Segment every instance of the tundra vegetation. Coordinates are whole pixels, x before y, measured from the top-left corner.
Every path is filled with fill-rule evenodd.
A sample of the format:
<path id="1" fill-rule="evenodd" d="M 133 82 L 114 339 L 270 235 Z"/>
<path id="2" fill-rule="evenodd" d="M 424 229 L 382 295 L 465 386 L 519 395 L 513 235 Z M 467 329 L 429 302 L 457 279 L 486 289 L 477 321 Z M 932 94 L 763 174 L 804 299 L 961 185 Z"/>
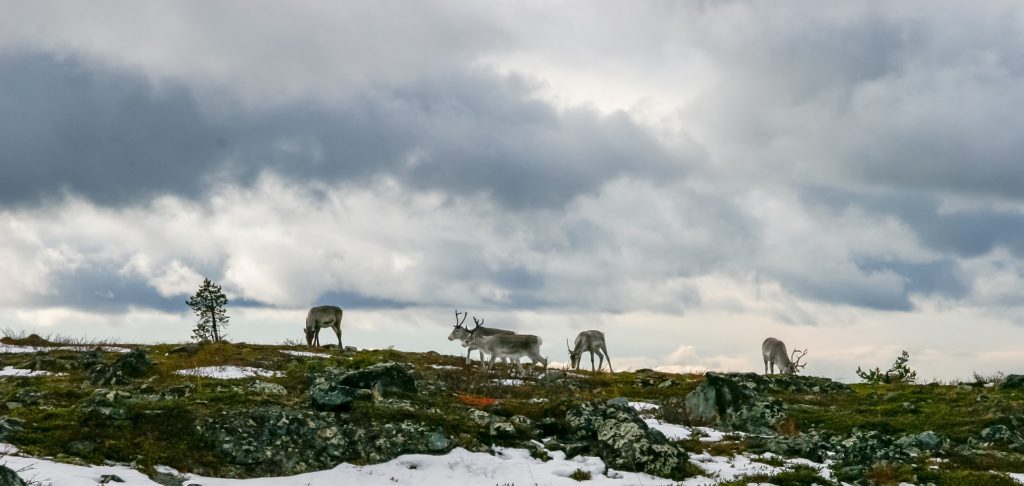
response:
<path id="1" fill-rule="evenodd" d="M 908 384 L 845 384 L 810 376 L 739 373 L 672 374 L 649 370 L 606 372 L 550 370 L 544 375 L 521 376 L 514 386 L 505 366 L 483 373 L 478 364 L 466 365 L 464 356 L 403 352 L 391 349 L 310 355 L 304 343 L 276 346 L 221 342 L 185 345 L 126 346 L 131 352 L 48 349 L 52 343 L 39 337 L 7 336 L 4 344 L 47 347 L 36 354 L 0 354 L 0 365 L 54 372 L 45 376 L 0 378 L 0 441 L 16 445 L 27 453 L 74 463 L 130 462 L 156 478 L 158 464 L 204 475 L 240 478 L 291 474 L 331 468 L 337 463 L 376 464 L 406 453 L 443 453 L 456 447 L 485 452 L 495 445 L 525 448 L 542 460 L 550 449 L 599 457 L 616 470 L 640 470 L 678 481 L 703 473 L 693 459 L 700 454 L 727 456 L 745 454 L 768 465 L 783 466 L 786 458 L 829 459 L 834 480 L 825 479 L 815 468 L 789 465 L 774 475 L 751 476 L 722 484 L 835 484 L 834 479 L 857 484 L 1014 484 L 1007 473 L 1024 472 L 1024 376 L 1008 375 L 995 382 Z M 642 412 L 651 418 L 693 427 L 708 426 L 728 433 L 723 441 L 709 442 L 696 435 L 673 441 L 649 428 L 627 401 L 641 401 L 661 405 Z M 226 380 L 178 374 L 181 369 L 228 365 L 277 371 L 271 376 Z"/>

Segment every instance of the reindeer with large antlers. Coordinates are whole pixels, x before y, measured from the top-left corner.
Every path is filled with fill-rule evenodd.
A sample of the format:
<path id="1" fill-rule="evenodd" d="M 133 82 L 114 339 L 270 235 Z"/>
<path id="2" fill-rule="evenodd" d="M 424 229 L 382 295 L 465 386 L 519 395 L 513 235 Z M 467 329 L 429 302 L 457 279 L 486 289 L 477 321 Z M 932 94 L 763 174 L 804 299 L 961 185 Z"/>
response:
<path id="1" fill-rule="evenodd" d="M 490 369 L 496 358 L 509 359 L 523 372 L 522 366 L 519 360 L 523 357 L 530 358 L 534 366 L 538 363 L 543 364 L 544 370 L 547 370 L 548 360 L 540 355 L 540 347 L 542 340 L 539 336 L 533 335 L 503 334 L 495 334 L 488 336 L 484 336 L 478 333 L 485 328 L 480 325 L 484 322 L 473 317 L 477 326 L 469 330 L 469 337 L 463 340 L 463 345 L 467 347 L 473 346 L 490 355 L 490 359 L 484 369 Z"/>
<path id="2" fill-rule="evenodd" d="M 448 338 L 449 342 L 457 340 L 468 348 L 466 359 L 467 364 L 471 363 L 471 354 L 473 350 L 479 350 L 480 362 L 484 362 L 484 352 L 477 347 L 472 345 L 466 346 L 464 341 L 471 336 L 471 332 L 463 323 L 468 315 L 467 311 L 460 313 L 456 308 L 455 313 L 455 326 Z M 474 317 L 477 327 L 475 332 L 479 336 L 487 336 L 503 334 L 510 335 L 515 333 L 511 331 L 486 327 L 482 326 L 483 320 L 478 320 Z M 460 314 L 462 317 L 460 321 Z"/>
<path id="3" fill-rule="evenodd" d="M 802 351 L 794 350 L 792 355 L 788 355 L 785 344 L 781 341 L 773 337 L 769 337 L 762 343 L 762 352 L 765 369 L 765 374 L 769 374 L 769 368 L 774 375 L 776 365 L 781 373 L 790 374 L 795 374 L 807 364 L 799 362 L 807 353 L 806 349 Z"/>

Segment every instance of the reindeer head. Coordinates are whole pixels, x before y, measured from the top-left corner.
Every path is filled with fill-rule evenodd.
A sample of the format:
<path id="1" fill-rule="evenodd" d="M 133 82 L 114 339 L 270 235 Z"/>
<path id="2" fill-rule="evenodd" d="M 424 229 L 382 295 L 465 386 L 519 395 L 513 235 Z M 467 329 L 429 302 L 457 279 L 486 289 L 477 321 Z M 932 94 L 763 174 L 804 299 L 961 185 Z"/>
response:
<path id="1" fill-rule="evenodd" d="M 582 350 L 578 353 L 574 351 L 572 347 L 568 346 L 570 345 L 567 339 L 566 342 L 572 368 L 577 370 L 582 354 Z"/>
<path id="2" fill-rule="evenodd" d="M 314 339 L 316 335 L 316 330 L 308 328 L 309 327 L 304 327 L 305 338 L 307 342 L 307 346 L 312 346 Z"/>
<path id="3" fill-rule="evenodd" d="M 449 334 L 448 341 L 461 340 L 466 338 L 469 332 L 466 327 L 462 326 L 462 324 L 469 313 L 464 312 L 460 313 L 456 308 L 455 313 L 455 323 L 453 331 Z M 461 313 L 462 319 L 458 319 Z"/>
<path id="4" fill-rule="evenodd" d="M 806 367 L 806 363 L 800 363 L 800 361 L 807 353 L 807 348 L 802 351 L 794 350 L 791 354 L 790 358 L 790 362 L 787 366 L 785 370 L 787 374 L 795 374 L 799 372 L 802 368 Z M 801 354 L 797 355 L 798 351 Z"/>

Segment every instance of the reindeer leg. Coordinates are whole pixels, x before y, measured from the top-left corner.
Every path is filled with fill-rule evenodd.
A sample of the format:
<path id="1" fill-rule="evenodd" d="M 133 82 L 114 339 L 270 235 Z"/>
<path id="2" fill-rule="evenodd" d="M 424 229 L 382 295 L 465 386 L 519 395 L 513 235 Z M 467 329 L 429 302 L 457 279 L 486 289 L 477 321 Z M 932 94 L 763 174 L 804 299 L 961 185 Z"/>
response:
<path id="1" fill-rule="evenodd" d="M 338 338 L 338 347 L 339 353 L 343 351 L 342 340 L 341 335 L 342 337 L 342 333 L 340 328 L 340 324 L 336 324 L 333 328 L 333 329 L 336 334 Z"/>
<path id="2" fill-rule="evenodd" d="M 614 373 L 612 369 L 612 364 L 610 359 L 610 355 L 608 353 L 606 346 L 602 346 L 605 357 L 608 362 L 609 366 L 609 373 Z"/>
<path id="3" fill-rule="evenodd" d="M 594 352 L 592 351 L 590 351 L 591 356 L 592 372 L 596 371 L 594 367 L 595 366 L 594 361 Z"/>

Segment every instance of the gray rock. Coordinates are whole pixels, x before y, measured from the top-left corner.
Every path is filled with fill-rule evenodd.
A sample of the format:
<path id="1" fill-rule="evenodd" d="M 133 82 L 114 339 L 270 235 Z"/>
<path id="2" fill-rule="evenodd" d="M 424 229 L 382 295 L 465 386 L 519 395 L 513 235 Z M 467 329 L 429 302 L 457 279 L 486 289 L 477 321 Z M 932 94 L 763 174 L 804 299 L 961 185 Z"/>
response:
<path id="1" fill-rule="evenodd" d="M 310 389 L 311 403 L 314 409 L 325 411 L 347 411 L 351 409 L 357 399 L 363 399 L 368 398 L 365 392 L 360 394 L 358 389 L 342 385 L 335 382 L 320 382 L 313 385 Z"/>
<path id="2" fill-rule="evenodd" d="M 17 473 L 13 470 L 4 465 L 0 465 L 0 486 L 24 486 L 26 485 L 25 481 L 21 479 Z"/>
<path id="3" fill-rule="evenodd" d="M 255 380 L 246 387 L 247 391 L 259 394 L 270 395 L 287 395 L 287 389 L 281 385 L 260 380 Z"/>
<path id="4" fill-rule="evenodd" d="M 1024 451 L 1024 437 L 1018 432 L 1003 425 L 994 425 L 981 430 L 978 436 L 982 445 L 992 445 L 1003 446 L 1011 451 L 1018 452 Z"/>
<path id="5" fill-rule="evenodd" d="M 117 385 L 124 385 L 129 383 L 135 378 L 139 378 L 151 373 L 155 366 L 145 349 L 137 348 L 119 357 L 111 364 L 98 363 L 89 370 L 90 379 L 92 383 L 100 386 Z"/>
<path id="6" fill-rule="evenodd" d="M 1024 375 L 1014 374 L 1010 374 L 1005 377 L 1001 383 L 1000 388 L 1005 389 L 1020 389 L 1024 388 Z"/>
<path id="7" fill-rule="evenodd" d="M 610 399 L 605 403 L 609 406 L 614 406 L 627 407 L 629 406 L 629 402 L 628 398 L 624 397 L 618 397 Z"/>
<path id="8" fill-rule="evenodd" d="M 489 434 L 494 437 L 507 439 L 515 437 L 517 435 L 517 431 L 515 427 L 511 422 L 503 421 L 495 421 L 490 423 L 489 428 Z"/>
<path id="9" fill-rule="evenodd" d="M 100 484 L 106 484 L 114 482 L 117 483 L 122 483 L 126 482 L 123 479 L 116 475 L 110 474 L 102 475 L 100 479 Z"/>
<path id="10" fill-rule="evenodd" d="M 347 373 L 341 377 L 338 384 L 354 388 L 371 389 L 377 388 L 383 393 L 406 393 L 411 394 L 416 392 L 416 383 L 414 378 L 407 368 L 401 364 L 393 362 L 388 362 L 372 365 L 363 369 Z"/>
<path id="11" fill-rule="evenodd" d="M 681 479 L 686 476 L 687 455 L 684 450 L 670 443 L 661 433 L 649 428 L 633 409 L 627 406 L 620 406 L 618 402 L 610 406 L 606 403 L 594 402 L 579 405 L 569 410 L 566 416 L 568 432 L 562 440 L 567 455 L 588 454 L 600 457 L 611 467 L 616 469 L 642 472 L 673 479 Z"/>
<path id="12" fill-rule="evenodd" d="M 290 475 L 330 468 L 341 462 L 381 463 L 403 454 L 445 452 L 451 448 L 451 440 L 441 431 L 407 421 L 400 422 L 374 421 L 351 423 L 343 416 L 333 413 L 295 410 L 272 406 L 264 406 L 246 410 L 226 412 L 216 417 L 199 419 L 196 429 L 203 439 L 218 446 L 212 451 L 230 466 L 228 470 L 251 477 L 266 475 Z"/>
<path id="13" fill-rule="evenodd" d="M 725 430 L 764 434 L 773 433 L 775 424 L 785 417 L 784 406 L 779 400 L 758 394 L 758 387 L 767 387 L 767 380 L 753 373 L 737 374 L 725 374 L 709 372 L 705 376 L 705 381 L 687 395 L 684 402 L 686 411 L 696 422 L 717 427 Z"/>
<path id="14" fill-rule="evenodd" d="M 200 344 L 194 343 L 191 343 L 173 348 L 164 355 L 179 354 L 183 354 L 187 356 L 192 356 L 196 354 L 201 348 Z"/>

